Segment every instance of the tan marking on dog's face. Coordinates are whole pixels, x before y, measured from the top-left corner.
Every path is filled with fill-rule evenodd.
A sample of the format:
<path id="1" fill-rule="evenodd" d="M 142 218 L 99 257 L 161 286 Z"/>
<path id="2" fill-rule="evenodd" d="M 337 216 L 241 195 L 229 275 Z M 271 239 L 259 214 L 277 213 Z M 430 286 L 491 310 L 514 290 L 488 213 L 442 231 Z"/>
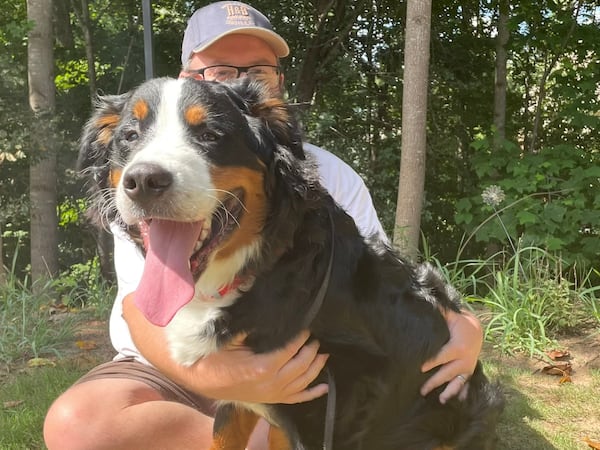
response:
<path id="1" fill-rule="evenodd" d="M 250 245 L 259 238 L 265 223 L 267 211 L 266 196 L 264 189 L 264 174 L 244 167 L 226 167 L 224 168 L 213 168 L 211 172 L 214 188 L 220 191 L 230 192 L 241 187 L 245 191 L 244 202 L 244 211 L 237 229 L 230 238 L 216 253 L 215 260 L 227 258 L 233 254 L 239 249 Z M 224 195 L 222 193 L 219 198 L 223 199 Z"/>
<path id="2" fill-rule="evenodd" d="M 194 105 L 187 108 L 184 114 L 185 119 L 189 125 L 195 126 L 200 124 L 206 120 L 208 114 L 205 108 L 198 105 Z"/>
<path id="3" fill-rule="evenodd" d="M 103 115 L 96 120 L 95 127 L 99 130 L 98 134 L 97 139 L 99 143 L 105 146 L 109 145 L 113 135 L 113 130 L 117 125 L 120 119 L 120 115 L 116 114 L 107 114 Z"/>
<path id="4" fill-rule="evenodd" d="M 122 175 L 122 169 L 118 168 L 115 168 L 110 170 L 109 178 L 111 187 L 116 188 L 118 185 Z"/>
<path id="5" fill-rule="evenodd" d="M 148 115 L 149 109 L 148 103 L 145 100 L 141 99 L 134 104 L 133 109 L 133 116 L 140 121 L 144 120 Z"/>

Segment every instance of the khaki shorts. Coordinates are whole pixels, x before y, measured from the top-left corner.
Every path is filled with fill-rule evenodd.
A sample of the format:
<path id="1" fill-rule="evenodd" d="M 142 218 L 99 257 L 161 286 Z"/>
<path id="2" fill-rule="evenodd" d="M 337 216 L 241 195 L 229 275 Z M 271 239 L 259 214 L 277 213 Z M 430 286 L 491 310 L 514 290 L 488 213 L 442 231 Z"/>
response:
<path id="1" fill-rule="evenodd" d="M 97 379 L 128 379 L 140 381 L 146 384 L 161 394 L 165 400 L 177 402 L 193 408 L 206 415 L 214 417 L 214 401 L 208 398 L 194 394 L 182 388 L 162 374 L 155 368 L 137 361 L 133 358 L 124 358 L 102 364 L 94 368 L 80 378 L 75 384 L 78 384 Z"/>

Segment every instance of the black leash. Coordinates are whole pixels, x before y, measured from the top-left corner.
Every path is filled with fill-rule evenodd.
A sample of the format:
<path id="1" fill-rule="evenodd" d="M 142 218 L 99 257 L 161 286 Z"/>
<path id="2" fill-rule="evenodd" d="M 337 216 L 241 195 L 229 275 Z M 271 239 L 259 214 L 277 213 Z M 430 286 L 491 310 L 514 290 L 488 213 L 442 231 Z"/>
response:
<path id="1" fill-rule="evenodd" d="M 328 378 L 328 394 L 326 408 L 325 424 L 324 431 L 323 450 L 333 450 L 333 438 L 336 409 L 336 386 L 334 377 L 332 371 L 326 366 L 326 370 Z"/>
<path id="2" fill-rule="evenodd" d="M 331 234 L 331 247 L 328 266 L 320 287 L 309 310 L 306 315 L 305 318 L 304 328 L 308 328 L 318 313 L 321 308 L 328 288 L 332 270 L 334 251 L 334 228 L 333 221 L 331 214 L 327 213 L 330 220 Z"/>
<path id="3" fill-rule="evenodd" d="M 327 399 L 323 445 L 323 450 L 333 450 L 333 438 L 336 407 L 336 388 L 334 376 L 331 370 L 325 366 L 328 380 L 328 395 Z M 305 328 L 307 328 L 314 319 L 321 308 L 328 288 L 332 270 L 334 251 L 335 236 L 333 219 L 330 213 L 328 213 L 331 231 L 331 248 L 329 258 L 328 266 L 321 285 L 309 310 L 305 318 Z"/>

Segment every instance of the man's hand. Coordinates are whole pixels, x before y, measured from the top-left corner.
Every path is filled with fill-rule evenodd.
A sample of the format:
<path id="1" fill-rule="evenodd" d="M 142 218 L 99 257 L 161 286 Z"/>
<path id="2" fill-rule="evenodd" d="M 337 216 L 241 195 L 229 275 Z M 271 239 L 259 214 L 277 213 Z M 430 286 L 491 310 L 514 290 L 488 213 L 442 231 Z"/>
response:
<path id="1" fill-rule="evenodd" d="M 327 384 L 321 384 L 308 388 L 309 384 L 313 381 L 325 365 L 328 355 L 318 354 L 319 343 L 315 341 L 306 344 L 310 332 L 304 331 L 281 349 L 267 354 L 256 354 L 244 346 L 245 335 L 238 335 L 227 345 L 219 351 L 201 359 L 189 367 L 182 366 L 173 361 L 168 350 L 164 328 L 155 326 L 148 322 L 134 304 L 131 294 L 123 300 L 123 315 L 129 327 L 133 339 L 141 354 L 157 368 L 174 381 L 189 390 L 198 394 L 217 399 L 264 403 L 299 403 L 317 398 L 327 393 Z"/>
<path id="2" fill-rule="evenodd" d="M 460 399 L 464 399 L 468 391 L 468 381 L 476 366 L 483 343 L 483 329 L 478 319 L 470 313 L 466 312 L 458 313 L 448 310 L 445 314 L 450 333 L 450 340 L 440 350 L 437 355 L 425 363 L 421 369 L 426 372 L 438 366 L 443 366 L 421 387 L 421 394 L 425 395 L 437 387 L 447 382 L 447 386 L 439 396 L 439 400 L 443 404 L 452 397 L 458 394 Z"/>
<path id="3" fill-rule="evenodd" d="M 205 394 L 213 398 L 265 403 L 297 403 L 312 400 L 327 393 L 327 384 L 322 384 L 307 388 L 323 368 L 328 356 L 318 353 L 319 343 L 315 341 L 306 344 L 309 335 L 308 331 L 304 331 L 282 349 L 267 354 L 256 354 L 244 346 L 244 335 L 240 335 L 218 352 L 201 359 L 192 368 L 212 382 L 203 389 Z"/>

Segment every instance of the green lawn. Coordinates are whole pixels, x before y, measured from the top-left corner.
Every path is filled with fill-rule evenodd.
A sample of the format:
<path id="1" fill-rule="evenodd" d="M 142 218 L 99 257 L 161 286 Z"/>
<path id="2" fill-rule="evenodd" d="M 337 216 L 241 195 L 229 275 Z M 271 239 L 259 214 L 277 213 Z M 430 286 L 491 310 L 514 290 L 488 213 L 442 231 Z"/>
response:
<path id="1" fill-rule="evenodd" d="M 55 367 L 44 367 L 24 369 L 7 377 L 2 382 L 2 386 L 0 390 L 0 449 L 5 450 L 43 449 L 42 428 L 45 413 L 54 399 L 84 373 L 87 370 L 71 362 L 64 364 L 59 364 Z"/>
<path id="2" fill-rule="evenodd" d="M 498 450 L 548 450 L 553 449 L 566 450 L 589 449 L 584 438 L 600 441 L 600 370 L 577 368 L 584 356 L 574 355 L 572 382 L 560 384 L 559 378 L 536 372 L 535 367 L 537 363 L 525 358 L 500 357 L 486 352 L 486 372 L 493 378 L 500 379 L 506 391 L 507 405 L 498 430 L 500 438 Z M 0 394 L 0 449 L 44 449 L 41 431 L 44 415 L 52 401 L 92 365 L 98 362 L 94 357 L 57 361 L 56 366 L 22 369 L 4 377 Z M 596 341 L 590 348 L 600 351 L 600 342 Z"/>

